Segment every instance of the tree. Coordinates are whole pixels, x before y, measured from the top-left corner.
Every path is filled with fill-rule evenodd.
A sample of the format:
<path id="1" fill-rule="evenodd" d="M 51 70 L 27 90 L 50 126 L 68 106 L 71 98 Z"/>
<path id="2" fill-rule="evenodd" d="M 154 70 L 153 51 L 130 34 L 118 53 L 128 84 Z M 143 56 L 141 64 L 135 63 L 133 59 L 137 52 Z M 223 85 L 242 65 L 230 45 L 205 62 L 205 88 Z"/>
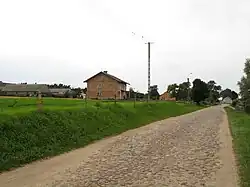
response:
<path id="1" fill-rule="evenodd" d="M 220 85 L 216 85 L 216 82 L 214 80 L 210 80 L 207 84 L 207 87 L 209 91 L 209 95 L 208 99 L 210 103 L 214 103 L 217 102 L 220 96 L 221 87 Z"/>
<path id="2" fill-rule="evenodd" d="M 71 86 L 69 85 L 65 85 L 61 83 L 59 84 L 53 83 L 55 84 L 49 85 L 47 86 L 50 88 L 71 88 Z"/>
<path id="3" fill-rule="evenodd" d="M 176 97 L 178 101 L 179 100 L 188 100 L 188 94 L 190 83 L 186 82 L 182 82 L 184 83 L 179 84 Z"/>
<path id="4" fill-rule="evenodd" d="M 220 92 L 222 89 L 223 88 L 219 85 L 215 85 L 214 88 L 214 90 Z"/>
<path id="5" fill-rule="evenodd" d="M 250 59 L 246 59 L 244 71 L 244 74 L 240 81 L 238 83 L 239 89 L 240 87 L 240 92 L 241 100 L 243 101 L 243 105 L 246 112 L 249 113 L 250 113 Z"/>
<path id="6" fill-rule="evenodd" d="M 234 91 L 232 91 L 232 99 L 234 100 L 238 99 L 238 94 Z"/>
<path id="7" fill-rule="evenodd" d="M 231 89 L 228 89 L 228 88 L 224 90 L 220 93 L 220 95 L 224 100 L 224 98 L 229 97 L 232 99 L 233 98 Z"/>
<path id="8" fill-rule="evenodd" d="M 174 96 L 176 99 L 177 96 L 178 86 L 175 82 L 174 84 L 170 84 L 167 89 L 167 91 L 173 99 Z"/>
<path id="9" fill-rule="evenodd" d="M 178 85 L 176 83 L 172 84 L 169 85 L 167 89 L 167 92 L 171 95 L 169 96 L 174 97 L 178 100 L 188 100 L 188 95 L 190 84 L 189 82 L 184 82 Z"/>
<path id="10" fill-rule="evenodd" d="M 198 104 L 200 104 L 200 102 L 206 100 L 204 99 L 208 98 L 209 94 L 209 90 L 207 84 L 203 81 L 199 79 L 196 79 L 193 81 L 192 96 L 193 101 L 197 103 Z"/>
<path id="11" fill-rule="evenodd" d="M 82 90 L 85 95 L 87 92 L 87 88 L 85 88 Z"/>
<path id="12" fill-rule="evenodd" d="M 159 99 L 159 95 L 160 97 L 158 90 L 158 86 L 156 85 L 152 85 L 154 86 L 150 86 L 150 98 L 154 100 L 155 100 Z"/>
<path id="13" fill-rule="evenodd" d="M 72 88 L 71 91 L 74 91 L 74 94 L 71 95 L 76 96 L 74 95 L 79 96 L 80 96 L 83 91 L 83 88 L 82 90 L 79 86 L 78 88 Z"/>
<path id="14" fill-rule="evenodd" d="M 130 87 L 129 90 L 129 98 L 135 98 L 135 93 L 132 87 Z"/>
<path id="15" fill-rule="evenodd" d="M 208 90 L 211 91 L 209 90 L 214 90 L 214 88 L 216 84 L 217 83 L 213 80 L 210 80 L 207 84 Z"/>

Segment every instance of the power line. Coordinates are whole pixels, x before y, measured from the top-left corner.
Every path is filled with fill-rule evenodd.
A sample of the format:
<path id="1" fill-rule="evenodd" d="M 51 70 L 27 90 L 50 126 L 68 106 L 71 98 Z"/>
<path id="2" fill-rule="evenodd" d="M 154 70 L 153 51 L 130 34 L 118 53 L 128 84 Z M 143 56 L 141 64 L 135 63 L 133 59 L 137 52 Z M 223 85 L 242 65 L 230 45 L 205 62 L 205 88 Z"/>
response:
<path id="1" fill-rule="evenodd" d="M 151 66 L 150 62 L 151 64 L 150 59 L 151 61 L 150 56 L 151 50 L 150 48 L 152 43 L 153 45 L 153 42 L 150 42 L 146 40 L 144 36 L 140 35 L 136 34 L 138 33 L 132 32 L 132 33 L 133 36 L 137 36 L 141 38 L 143 41 L 144 43 L 145 41 L 148 46 L 148 81 L 147 79 L 148 83 L 148 97 L 147 99 L 149 102 L 150 98 L 150 89 L 151 73 Z M 109 17 L 117 24 L 119 24 L 121 27 L 123 24 L 123 26 L 128 27 L 127 23 L 126 26 L 125 25 L 126 24 L 119 22 L 121 21 L 117 22 L 113 19 L 116 18 L 116 19 L 118 18 L 116 14 L 116 16 L 114 16 L 113 12 L 109 11 L 106 11 L 110 13 L 109 14 L 113 16 Z M 96 7 L 95 5 L 95 8 L 98 8 L 98 6 Z"/>

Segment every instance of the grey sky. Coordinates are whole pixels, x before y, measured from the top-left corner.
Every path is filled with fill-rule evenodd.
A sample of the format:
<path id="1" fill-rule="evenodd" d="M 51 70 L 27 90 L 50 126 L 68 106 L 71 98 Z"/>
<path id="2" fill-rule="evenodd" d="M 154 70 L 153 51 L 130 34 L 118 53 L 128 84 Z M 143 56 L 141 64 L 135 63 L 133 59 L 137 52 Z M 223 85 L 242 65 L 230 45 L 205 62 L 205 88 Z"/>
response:
<path id="1" fill-rule="evenodd" d="M 161 93 L 165 90 L 168 84 L 184 82 L 191 71 L 193 73 L 191 80 L 196 77 L 207 81 L 212 79 L 226 88 L 238 89 L 236 84 L 242 75 L 245 60 L 250 54 L 250 0 L 244 0 L 139 0 L 21 0 L 0 0 L 0 80 L 12 82 L 48 83 L 61 82 L 75 86 L 85 86 L 81 81 L 100 71 L 105 70 L 131 83 L 131 86 L 141 91 L 147 91 L 147 47 L 141 39 L 141 34 L 148 40 L 155 42 L 152 46 L 152 84 L 158 84 Z M 132 32 L 138 34 L 133 37 Z"/>

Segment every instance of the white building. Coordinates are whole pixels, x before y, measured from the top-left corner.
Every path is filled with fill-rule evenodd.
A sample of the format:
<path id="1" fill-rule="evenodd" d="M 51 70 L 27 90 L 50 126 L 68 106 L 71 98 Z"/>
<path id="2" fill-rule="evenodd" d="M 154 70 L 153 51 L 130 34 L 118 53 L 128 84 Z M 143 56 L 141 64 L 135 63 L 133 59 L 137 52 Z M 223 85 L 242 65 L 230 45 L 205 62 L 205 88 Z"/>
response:
<path id="1" fill-rule="evenodd" d="M 222 104 L 232 104 L 233 101 L 232 100 L 230 97 L 226 97 L 222 100 Z"/>

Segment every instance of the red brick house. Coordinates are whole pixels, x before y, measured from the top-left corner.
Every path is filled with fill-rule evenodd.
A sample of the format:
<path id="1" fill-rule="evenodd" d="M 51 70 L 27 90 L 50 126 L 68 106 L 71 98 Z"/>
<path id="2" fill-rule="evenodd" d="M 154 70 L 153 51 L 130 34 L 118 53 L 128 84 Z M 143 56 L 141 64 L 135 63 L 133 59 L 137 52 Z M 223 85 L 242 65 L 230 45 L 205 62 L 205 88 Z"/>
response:
<path id="1" fill-rule="evenodd" d="M 159 100 L 173 101 L 176 101 L 176 99 L 174 96 L 173 99 L 167 91 L 165 92 L 164 93 L 160 95 Z"/>
<path id="2" fill-rule="evenodd" d="M 85 82 L 87 83 L 87 98 L 92 99 L 125 99 L 128 97 L 126 92 L 127 86 L 128 83 L 110 74 L 109 75 L 107 71 L 102 71 L 84 81 Z"/>

